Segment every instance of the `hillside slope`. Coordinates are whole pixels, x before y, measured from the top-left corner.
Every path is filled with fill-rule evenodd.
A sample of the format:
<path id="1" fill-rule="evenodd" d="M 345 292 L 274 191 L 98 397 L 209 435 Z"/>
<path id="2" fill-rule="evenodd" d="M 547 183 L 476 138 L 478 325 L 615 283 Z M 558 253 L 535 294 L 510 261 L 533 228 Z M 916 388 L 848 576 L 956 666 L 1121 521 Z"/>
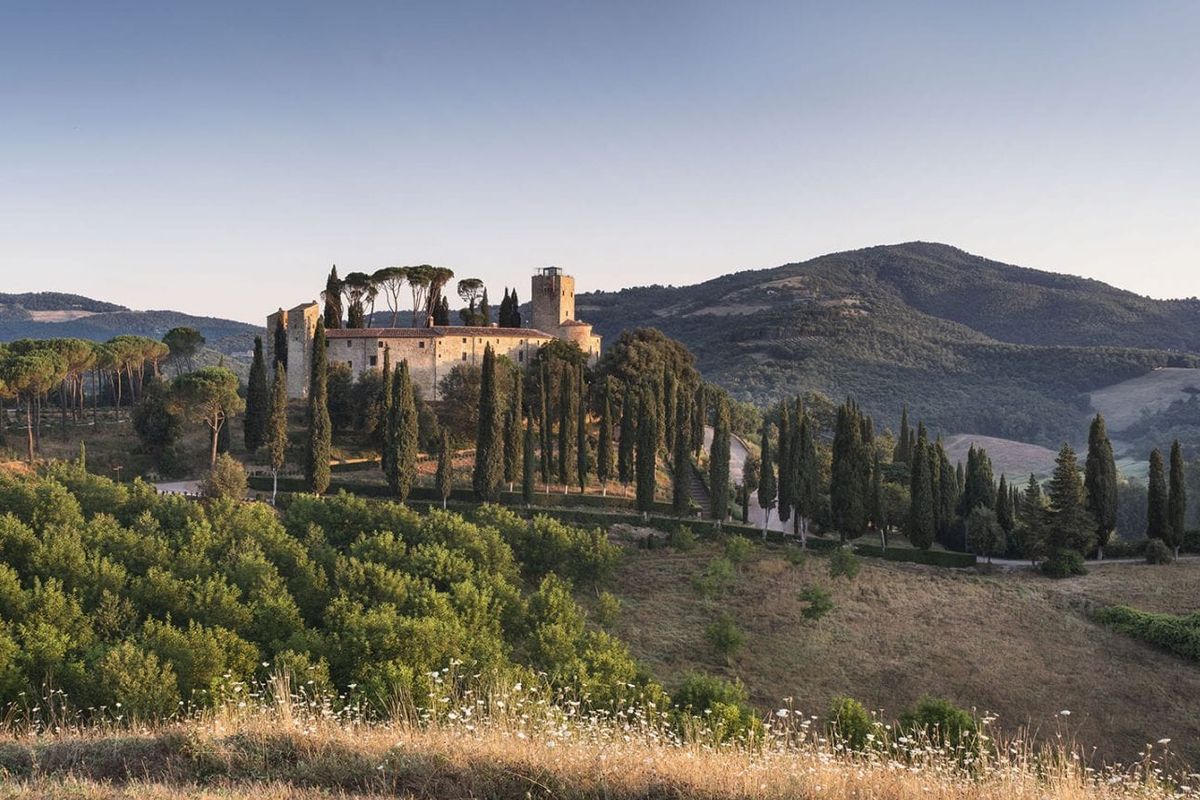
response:
<path id="1" fill-rule="evenodd" d="M 206 339 L 207 347 L 227 355 L 243 355 L 253 349 L 253 336 L 262 333 L 262 329 L 250 324 L 213 317 L 196 316 L 168 310 L 135 311 L 125 307 L 76 295 L 48 292 L 20 294 L 0 294 L 0 342 L 24 338 L 76 337 L 96 341 L 103 341 L 120 334 L 134 334 L 159 339 L 171 328 L 182 326 L 197 328 Z"/>
<path id="2" fill-rule="evenodd" d="M 1120 565 L 1094 567 L 1091 575 L 1056 583 L 1030 575 L 987 576 L 868 560 L 857 579 L 830 579 L 825 558 L 811 556 L 803 566 L 791 566 L 777 549 L 759 548 L 724 594 L 706 602 L 691 581 L 720 550 L 708 544 L 692 552 L 640 551 L 627 556 L 610 588 L 624 602 L 616 632 L 655 673 L 670 683 L 692 668 L 742 679 L 755 703 L 768 710 L 790 695 L 799 709 L 821 714 L 835 695 L 845 694 L 892 715 L 926 695 L 945 696 L 958 704 L 997 714 L 1008 730 L 1029 724 L 1050 735 L 1060 723 L 1109 758 L 1132 760 L 1144 744 L 1169 736 L 1192 763 L 1200 762 L 1200 722 L 1193 700 L 1200 691 L 1200 669 L 1092 623 L 1081 609 L 1088 604 L 1132 603 L 1156 611 L 1168 606 L 1180 614 L 1200 608 L 1200 565 L 1190 562 L 1166 568 Z M 745 635 L 745 648 L 728 663 L 706 640 L 705 629 L 721 612 L 728 613 Z M 799 591 L 815 584 L 831 592 L 835 609 L 818 621 L 805 620 Z"/>
<path id="3" fill-rule="evenodd" d="M 610 341 L 624 329 L 649 324 L 688 344 L 706 378 L 725 386 L 737 397 L 762 403 L 810 389 L 835 397 L 853 395 L 886 424 L 894 425 L 903 403 L 942 432 L 961 431 L 1054 445 L 1077 437 L 1090 407 L 1087 392 L 1144 374 L 1157 366 L 1194 366 L 1200 347 L 1200 301 L 1154 301 L 1092 281 L 999 264 L 945 245 L 913 243 L 826 255 L 803 263 L 729 275 L 690 287 L 649 287 L 580 295 L 576 310 Z"/>

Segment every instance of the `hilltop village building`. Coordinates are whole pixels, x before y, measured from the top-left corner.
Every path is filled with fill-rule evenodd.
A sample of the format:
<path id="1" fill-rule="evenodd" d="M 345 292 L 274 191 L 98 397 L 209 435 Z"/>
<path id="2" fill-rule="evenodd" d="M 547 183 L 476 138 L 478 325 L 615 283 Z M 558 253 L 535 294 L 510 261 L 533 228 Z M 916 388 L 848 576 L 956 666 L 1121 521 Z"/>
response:
<path id="1" fill-rule="evenodd" d="M 529 328 L 454 326 L 432 326 L 413 328 L 341 328 L 326 331 L 328 362 L 348 365 L 354 378 L 382 368 L 385 350 L 393 367 L 406 359 L 413 380 L 426 399 L 439 400 L 439 383 L 458 364 L 480 365 L 487 344 L 522 368 L 531 361 L 538 348 L 556 338 L 575 343 L 594 361 L 600 355 L 601 337 L 592 333 L 592 325 L 575 319 L 575 280 L 557 267 L 540 268 L 532 277 L 531 316 Z M 274 330 L 282 318 L 288 341 L 287 388 L 290 398 L 303 398 L 307 396 L 313 335 L 322 310 L 318 303 L 312 302 L 270 314 L 267 319 L 269 357 L 274 358 Z"/>

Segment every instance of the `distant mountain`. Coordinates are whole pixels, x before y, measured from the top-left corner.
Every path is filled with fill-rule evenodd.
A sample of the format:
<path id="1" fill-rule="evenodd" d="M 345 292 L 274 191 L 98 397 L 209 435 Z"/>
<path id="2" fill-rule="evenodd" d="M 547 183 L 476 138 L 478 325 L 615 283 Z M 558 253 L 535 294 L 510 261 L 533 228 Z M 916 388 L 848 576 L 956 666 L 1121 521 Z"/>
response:
<path id="1" fill-rule="evenodd" d="M 852 394 L 885 425 L 894 427 L 903 404 L 939 431 L 977 433 L 1052 445 L 1081 438 L 1090 405 L 1087 393 L 1163 366 L 1196 366 L 1200 349 L 1200 300 L 1156 301 L 1095 281 L 1002 264 L 942 244 L 908 243 L 832 254 L 771 269 L 740 272 L 688 287 L 653 286 L 579 295 L 576 312 L 611 342 L 623 329 L 651 325 L 688 344 L 706 378 L 727 387 L 737 398 L 763 403 L 809 389 L 837 398 Z"/>
<path id="2" fill-rule="evenodd" d="M 212 317 L 200 317 L 167 310 L 134 311 L 119 305 L 70 294 L 46 292 L 21 294 L 0 294 L 0 342 L 24 338 L 76 337 L 101 342 L 119 334 L 132 334 L 161 338 L 171 327 L 186 326 L 196 328 L 206 339 L 206 346 L 221 353 L 234 356 L 243 356 L 253 348 L 253 336 L 263 334 L 263 329 L 245 323 Z"/>

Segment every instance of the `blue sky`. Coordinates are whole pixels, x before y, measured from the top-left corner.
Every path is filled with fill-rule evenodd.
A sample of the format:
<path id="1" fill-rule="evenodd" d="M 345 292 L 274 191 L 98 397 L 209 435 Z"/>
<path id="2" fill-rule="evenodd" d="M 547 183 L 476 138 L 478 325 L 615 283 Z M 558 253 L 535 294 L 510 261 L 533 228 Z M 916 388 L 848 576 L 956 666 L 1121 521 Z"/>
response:
<path id="1" fill-rule="evenodd" d="M 1200 3 L 770 3 L 398 3 L 70 3 L 0 0 L 0 273 L 4 291 L 68 290 L 141 308 L 168 308 L 259 322 L 267 311 L 315 297 L 332 262 L 343 272 L 429 262 L 526 294 L 533 267 L 555 264 L 574 272 L 581 290 L 651 283 L 692 283 L 735 270 L 778 265 L 837 250 L 917 239 L 941 241 L 1011 263 L 1086 275 L 1156 297 L 1200 296 Z"/>

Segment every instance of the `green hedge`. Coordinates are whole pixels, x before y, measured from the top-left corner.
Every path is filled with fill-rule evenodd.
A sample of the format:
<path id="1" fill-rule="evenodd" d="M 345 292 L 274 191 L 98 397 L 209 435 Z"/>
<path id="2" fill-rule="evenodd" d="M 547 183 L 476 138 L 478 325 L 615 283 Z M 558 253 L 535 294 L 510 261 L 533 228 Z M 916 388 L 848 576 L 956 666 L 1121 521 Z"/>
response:
<path id="1" fill-rule="evenodd" d="M 899 548 L 883 548 L 878 545 L 868 544 L 859 544 L 854 546 L 857 553 L 864 556 L 881 558 L 887 560 L 923 564 L 933 566 L 956 568 L 964 568 L 976 566 L 976 558 L 974 554 L 946 551 Z"/>
<path id="2" fill-rule="evenodd" d="M 1145 612 L 1125 606 L 1111 606 L 1098 609 L 1093 616 L 1097 621 L 1125 634 L 1133 636 L 1192 661 L 1200 661 L 1200 611 L 1184 616 Z"/>

